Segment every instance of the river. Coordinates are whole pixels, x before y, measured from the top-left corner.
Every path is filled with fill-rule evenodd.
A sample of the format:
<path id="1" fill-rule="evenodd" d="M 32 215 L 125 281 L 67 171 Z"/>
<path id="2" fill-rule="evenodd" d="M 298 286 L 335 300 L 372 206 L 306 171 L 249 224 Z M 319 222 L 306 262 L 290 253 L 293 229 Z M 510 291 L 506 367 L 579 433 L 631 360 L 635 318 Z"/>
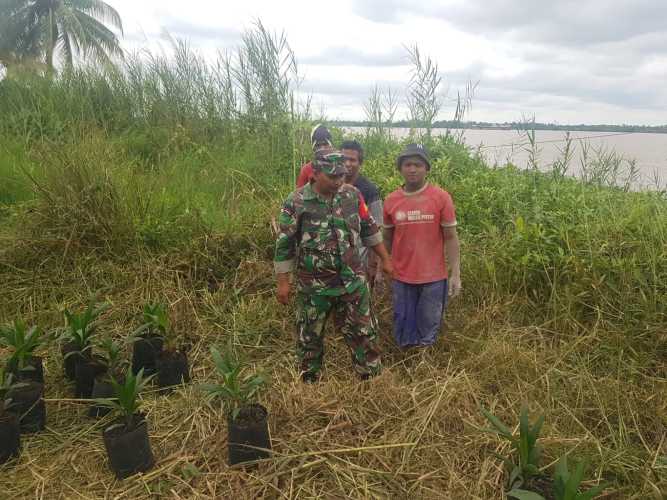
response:
<path id="1" fill-rule="evenodd" d="M 602 157 L 612 158 L 607 164 L 616 164 L 618 168 L 618 182 L 623 183 L 628 177 L 632 164 L 636 173 L 629 183 L 635 188 L 664 189 L 667 185 L 667 134 L 647 133 L 595 132 L 571 132 L 571 159 L 568 165 L 568 174 L 580 177 L 587 174 L 582 164 L 590 165 Z M 473 148 L 478 149 L 490 165 L 503 165 L 510 162 L 522 168 L 530 166 L 531 149 L 535 151 L 536 162 L 541 170 L 549 170 L 555 162 L 562 158 L 565 145 L 565 132 L 542 130 L 535 131 L 535 148 L 532 149 L 525 133 L 512 130 L 493 130 L 468 129 L 464 130 L 451 130 L 450 133 L 461 135 L 465 143 Z M 404 137 L 409 133 L 409 129 L 395 128 L 391 133 L 396 137 Z M 434 129 L 433 134 L 446 134 L 446 129 Z M 583 154 L 587 154 L 588 161 L 583 161 Z M 354 127 L 349 129 L 359 131 L 363 129 Z"/>

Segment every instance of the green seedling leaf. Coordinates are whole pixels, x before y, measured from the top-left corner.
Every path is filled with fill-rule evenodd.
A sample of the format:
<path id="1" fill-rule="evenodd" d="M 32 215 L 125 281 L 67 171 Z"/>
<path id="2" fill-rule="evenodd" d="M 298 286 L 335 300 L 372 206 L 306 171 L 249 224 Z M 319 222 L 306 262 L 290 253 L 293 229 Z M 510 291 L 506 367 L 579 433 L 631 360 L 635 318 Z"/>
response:
<path id="1" fill-rule="evenodd" d="M 556 500 L 591 500 L 602 492 L 606 486 L 605 484 L 598 485 L 584 492 L 580 493 L 582 483 L 586 466 L 585 462 L 578 463 L 573 474 L 571 473 L 568 464 L 567 455 L 564 455 L 555 466 L 553 487 Z"/>
<path id="2" fill-rule="evenodd" d="M 261 387 L 266 384 L 266 378 L 260 374 L 248 374 L 242 378 L 242 374 L 245 364 L 234 356 L 231 344 L 223 355 L 217 346 L 212 346 L 210 350 L 214 365 L 221 380 L 219 384 L 203 384 L 199 387 L 208 394 L 209 398 L 221 398 L 233 420 L 237 418 L 240 408 L 250 403 L 254 398 Z"/>
<path id="3" fill-rule="evenodd" d="M 507 492 L 507 496 L 520 500 L 545 500 L 543 496 L 537 493 L 531 491 L 519 489 L 512 489 L 511 491 Z"/>
<path id="4" fill-rule="evenodd" d="M 513 464 L 513 468 L 507 470 L 511 470 L 510 471 L 508 482 L 509 489 L 517 488 L 523 485 L 523 478 L 521 472 L 521 468 Z"/>
<path id="5" fill-rule="evenodd" d="M 512 441 L 512 433 L 510 429 L 504 424 L 494 415 L 482 407 L 481 411 L 483 414 L 492 425 L 495 429 L 490 429 L 490 431 L 500 435 Z"/>
<path id="6" fill-rule="evenodd" d="M 47 337 L 39 327 L 35 326 L 28 328 L 25 322 L 17 318 L 11 325 L 0 326 L 0 346 L 4 346 L 9 349 L 11 353 L 7 363 L 11 370 L 23 370 L 33 368 L 27 365 L 27 361 L 34 353 L 35 349 L 46 342 Z"/>

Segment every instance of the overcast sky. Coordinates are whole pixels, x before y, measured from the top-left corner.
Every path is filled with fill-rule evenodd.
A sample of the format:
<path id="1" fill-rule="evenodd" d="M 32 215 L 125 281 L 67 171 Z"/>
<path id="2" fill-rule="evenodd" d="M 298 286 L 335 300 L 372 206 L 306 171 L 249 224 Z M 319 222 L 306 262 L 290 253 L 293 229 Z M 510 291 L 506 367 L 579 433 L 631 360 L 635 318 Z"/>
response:
<path id="1" fill-rule="evenodd" d="M 296 56 L 305 91 L 312 95 L 316 109 L 324 108 L 327 118 L 363 119 L 363 105 L 374 82 L 404 94 L 410 71 L 405 46 L 418 44 L 422 52 L 431 56 L 438 63 L 452 99 L 468 80 L 480 81 L 468 119 L 479 121 L 514 121 L 533 114 L 538 122 L 667 124 L 667 0 L 569 0 L 528 2 L 521 0 L 350 0 L 324 1 L 124 0 L 107 0 L 120 14 L 124 22 L 124 46 L 129 49 L 162 43 L 165 30 L 175 37 L 186 39 L 212 59 L 217 49 L 237 46 L 241 33 L 259 19 L 272 31 L 284 31 Z M 450 119 L 454 111 L 450 100 L 439 118 Z"/>

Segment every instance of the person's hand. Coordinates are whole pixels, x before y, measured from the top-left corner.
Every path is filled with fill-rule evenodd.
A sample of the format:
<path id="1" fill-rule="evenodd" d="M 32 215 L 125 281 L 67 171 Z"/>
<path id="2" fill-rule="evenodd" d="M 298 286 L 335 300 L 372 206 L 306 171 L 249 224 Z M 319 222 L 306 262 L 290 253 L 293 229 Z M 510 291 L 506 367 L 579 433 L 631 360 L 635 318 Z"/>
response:
<path id="1" fill-rule="evenodd" d="M 282 280 L 278 282 L 277 289 L 277 298 L 278 302 L 285 305 L 289 305 L 290 289 L 290 284 L 288 280 Z"/>
<path id="2" fill-rule="evenodd" d="M 384 281 L 384 277 L 383 272 L 382 265 L 381 261 L 378 261 L 377 266 L 377 268 L 375 272 L 375 283 L 376 287 L 378 285 L 382 286 L 382 285 Z"/>
<path id="3" fill-rule="evenodd" d="M 462 289 L 461 280 L 459 275 L 452 275 L 449 279 L 448 289 L 449 298 L 453 298 L 459 295 Z"/>
<path id="4" fill-rule="evenodd" d="M 392 259 L 388 257 L 381 262 L 382 271 L 389 282 L 393 279 L 393 265 L 391 260 Z"/>
<path id="5" fill-rule="evenodd" d="M 378 275 L 378 269 L 377 264 L 376 266 L 374 262 L 368 264 L 368 270 L 367 274 L 369 286 L 373 288 L 378 281 L 377 279 Z"/>

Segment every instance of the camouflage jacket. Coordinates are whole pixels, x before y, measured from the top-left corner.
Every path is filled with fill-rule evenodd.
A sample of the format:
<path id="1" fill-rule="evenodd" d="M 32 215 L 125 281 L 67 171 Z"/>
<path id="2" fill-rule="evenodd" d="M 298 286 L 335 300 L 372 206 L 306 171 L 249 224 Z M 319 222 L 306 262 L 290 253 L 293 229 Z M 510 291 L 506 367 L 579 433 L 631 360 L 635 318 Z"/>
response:
<path id="1" fill-rule="evenodd" d="M 284 203 L 279 218 L 280 231 L 276 241 L 274 263 L 276 273 L 284 273 L 296 270 L 299 289 L 303 293 L 335 296 L 353 292 L 366 281 L 359 252 L 362 246 L 373 246 L 382 242 L 382 236 L 358 190 L 351 185 L 343 185 L 331 200 L 326 200 L 314 191 L 311 184 L 307 184 L 290 195 Z"/>

